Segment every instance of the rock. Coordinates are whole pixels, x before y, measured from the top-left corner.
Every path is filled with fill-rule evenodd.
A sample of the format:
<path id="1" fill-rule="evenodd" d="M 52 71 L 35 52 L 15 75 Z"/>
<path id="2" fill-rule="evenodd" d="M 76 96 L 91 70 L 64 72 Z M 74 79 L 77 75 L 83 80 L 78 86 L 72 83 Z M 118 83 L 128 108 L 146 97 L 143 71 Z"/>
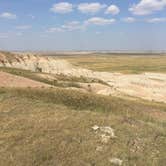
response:
<path id="1" fill-rule="evenodd" d="M 97 146 L 96 151 L 100 152 L 103 151 L 103 147 L 101 146 Z"/>
<path id="2" fill-rule="evenodd" d="M 123 161 L 117 158 L 111 158 L 109 161 L 113 164 L 120 166 L 121 166 Z"/>
<path id="3" fill-rule="evenodd" d="M 98 133 L 101 138 L 101 142 L 107 144 L 111 138 L 115 138 L 116 137 L 114 133 L 114 131 L 111 127 L 107 126 L 103 127 L 100 127 L 96 125 L 95 125 L 92 127 L 93 131 L 96 131 L 94 132 L 98 131 Z"/>
<path id="4" fill-rule="evenodd" d="M 111 137 L 111 136 L 104 134 L 102 134 L 101 137 L 101 142 L 104 143 L 108 143 Z"/>
<path id="5" fill-rule="evenodd" d="M 99 129 L 100 127 L 96 125 L 91 128 L 95 131 Z"/>
<path id="6" fill-rule="evenodd" d="M 114 133 L 114 131 L 111 127 L 105 126 L 107 127 L 100 127 L 101 132 L 108 134 L 110 134 L 108 135 L 112 137 L 112 138 L 116 137 Z"/>

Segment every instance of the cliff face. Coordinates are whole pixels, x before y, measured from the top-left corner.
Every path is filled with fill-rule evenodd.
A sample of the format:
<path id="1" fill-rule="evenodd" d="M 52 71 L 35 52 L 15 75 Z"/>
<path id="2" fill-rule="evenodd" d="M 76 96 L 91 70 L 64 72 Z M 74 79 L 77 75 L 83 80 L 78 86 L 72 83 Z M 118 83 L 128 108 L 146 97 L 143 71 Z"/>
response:
<path id="1" fill-rule="evenodd" d="M 66 61 L 64 60 L 59 60 L 54 57 L 50 57 L 37 55 L 31 54 L 17 54 L 4 52 L 0 52 L 0 66 L 3 67 L 7 67 L 16 68 L 34 71 L 41 72 L 49 73 L 54 74 L 63 74 L 77 76 L 82 76 L 80 75 L 91 77 L 93 72 L 89 70 L 75 67 Z"/>
<path id="2" fill-rule="evenodd" d="M 65 61 L 61 60 L 56 60 L 55 58 L 51 57 L 47 57 L 31 54 L 19 54 L 3 53 L 4 52 L 0 53 L 0 66 L 6 67 L 10 67 L 23 69 L 35 71 L 41 72 L 52 73 L 56 73 L 60 71 L 71 69 L 72 67 L 70 64 Z"/>

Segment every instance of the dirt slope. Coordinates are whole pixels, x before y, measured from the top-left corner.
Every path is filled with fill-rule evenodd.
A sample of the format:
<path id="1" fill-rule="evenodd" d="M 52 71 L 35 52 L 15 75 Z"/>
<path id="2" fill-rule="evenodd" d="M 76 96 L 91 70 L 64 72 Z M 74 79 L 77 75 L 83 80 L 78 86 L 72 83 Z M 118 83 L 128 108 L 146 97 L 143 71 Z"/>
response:
<path id="1" fill-rule="evenodd" d="M 49 87 L 49 85 L 35 81 L 25 78 L 13 75 L 8 73 L 2 72 L 0 70 L 0 87 Z"/>

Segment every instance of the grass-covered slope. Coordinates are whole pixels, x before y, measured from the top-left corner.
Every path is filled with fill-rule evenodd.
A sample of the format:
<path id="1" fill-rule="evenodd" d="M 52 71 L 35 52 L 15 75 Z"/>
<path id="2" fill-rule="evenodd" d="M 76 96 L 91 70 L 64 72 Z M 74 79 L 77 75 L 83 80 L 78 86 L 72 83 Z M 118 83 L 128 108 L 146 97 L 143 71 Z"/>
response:
<path id="1" fill-rule="evenodd" d="M 31 89 L 7 89 L 1 88 L 0 91 L 0 164 L 7 166 L 12 165 L 37 166 L 60 165 L 64 166 L 69 165 L 75 166 L 86 165 L 107 166 L 111 165 L 110 159 L 117 158 L 123 161 L 123 165 L 131 165 L 164 166 L 166 161 L 166 118 L 166 105 L 152 103 L 141 101 L 142 102 L 124 100 L 112 97 L 105 97 L 87 93 L 83 93 L 76 91 L 60 89 L 51 89 L 47 90 L 43 89 L 39 90 Z M 113 128 L 116 137 L 111 139 L 106 143 L 101 142 L 100 132 L 96 132 L 91 129 L 93 125 L 104 126 L 109 126 Z"/>
<path id="2" fill-rule="evenodd" d="M 37 81 L 45 83 L 53 86 L 60 87 L 74 87 L 78 88 L 80 87 L 78 83 L 98 83 L 106 85 L 108 84 L 103 81 L 98 79 L 97 79 L 85 77 L 81 76 L 82 77 L 68 76 L 61 74 L 53 74 L 43 73 L 35 72 L 28 70 L 19 69 L 15 68 L 4 67 L 0 67 L 0 71 L 6 72 L 11 74 L 16 75 L 27 78 Z M 48 74 L 51 78 L 52 79 L 48 79 L 47 76 Z M 46 76 L 47 77 L 43 77 L 45 74 Z M 44 75 L 42 76 L 40 75 Z"/>

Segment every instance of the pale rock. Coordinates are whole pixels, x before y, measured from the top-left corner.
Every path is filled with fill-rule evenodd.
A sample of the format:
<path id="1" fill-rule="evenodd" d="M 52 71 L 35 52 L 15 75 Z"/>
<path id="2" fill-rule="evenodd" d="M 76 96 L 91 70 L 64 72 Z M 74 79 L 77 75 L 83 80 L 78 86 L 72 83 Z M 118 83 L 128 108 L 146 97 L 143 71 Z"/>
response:
<path id="1" fill-rule="evenodd" d="M 111 136 L 104 134 L 102 134 L 101 137 L 101 142 L 107 144 L 109 141 L 111 137 Z"/>
<path id="2" fill-rule="evenodd" d="M 96 125 L 91 128 L 95 131 L 99 129 L 99 126 Z"/>
<path id="3" fill-rule="evenodd" d="M 103 147 L 101 146 L 97 146 L 96 151 L 100 152 L 103 151 Z"/>
<path id="4" fill-rule="evenodd" d="M 123 161 L 117 158 L 111 158 L 109 161 L 113 164 L 118 165 L 116 166 L 121 166 L 123 162 Z"/>
<path id="5" fill-rule="evenodd" d="M 109 134 L 109 136 L 113 138 L 116 137 L 114 133 L 114 131 L 111 127 L 107 126 L 105 127 L 100 127 L 101 132 L 108 134 Z"/>

